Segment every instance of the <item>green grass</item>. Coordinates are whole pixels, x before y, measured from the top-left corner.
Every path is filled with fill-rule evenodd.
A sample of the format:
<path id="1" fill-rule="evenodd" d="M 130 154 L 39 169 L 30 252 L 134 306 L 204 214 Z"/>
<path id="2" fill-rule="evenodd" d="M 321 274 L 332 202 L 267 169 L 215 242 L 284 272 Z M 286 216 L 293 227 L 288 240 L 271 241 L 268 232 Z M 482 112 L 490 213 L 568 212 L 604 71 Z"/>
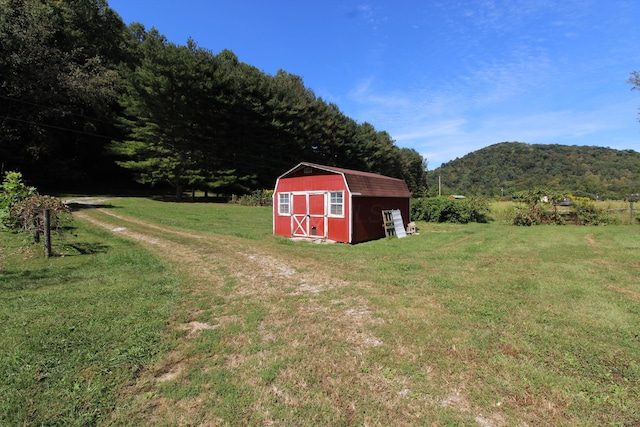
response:
<path id="1" fill-rule="evenodd" d="M 124 212 L 128 215 L 144 219 L 163 226 L 177 227 L 187 230 L 199 232 L 234 236 L 251 239 L 262 239 L 271 235 L 272 231 L 271 215 L 272 207 L 249 207 L 232 204 L 199 202 L 191 203 L 158 202 L 150 199 L 130 198 L 122 198 L 108 202 L 114 205 L 113 213 Z"/>
<path id="2" fill-rule="evenodd" d="M 56 241 L 57 256 L 45 260 L 37 247 L 24 249 L 21 236 L 0 231 L 0 239 L 3 259 L 0 265 L 0 341 L 2 345 L 0 357 L 0 425 L 94 425 L 107 419 L 124 389 L 132 384 L 143 367 L 173 345 L 164 336 L 167 320 L 180 299 L 179 282 L 169 266 L 135 244 L 116 238 L 104 231 L 81 227 L 63 241 Z"/>
<path id="3" fill-rule="evenodd" d="M 284 425 L 477 425 L 485 420 L 492 425 L 634 425 L 640 422 L 640 340 L 639 226 L 619 225 L 600 227 L 555 226 L 513 227 L 500 223 L 458 225 L 419 223 L 420 234 L 402 239 L 384 239 L 356 245 L 317 245 L 292 241 L 271 235 L 271 209 L 230 205 L 160 202 L 134 198 L 112 200 L 108 211 L 212 237 L 206 241 L 155 231 L 156 235 L 187 246 L 202 255 L 220 254 L 205 264 L 219 281 L 192 271 L 184 262 L 172 268 L 137 245 L 81 225 L 75 247 L 85 248 L 83 256 L 67 244 L 68 256 L 46 260 L 20 252 L 12 236 L 1 233 L 5 266 L 0 275 L 3 329 L 1 339 L 10 345 L 4 360 L 0 391 L 13 397 L 2 403 L 0 423 L 55 424 L 101 424 L 110 410 L 116 425 L 153 423 L 164 425 L 261 425 L 272 422 Z M 233 275 L 241 266 L 232 260 L 236 253 L 271 256 L 269 263 L 284 262 L 297 273 L 279 278 L 273 274 L 257 279 Z M 163 330 L 172 319 L 201 321 L 216 325 L 185 341 L 184 334 Z M 177 378 L 154 385 L 155 361 L 164 358 L 180 360 Z M 321 289 L 316 293 L 296 292 L 302 280 Z M 94 211 L 95 216 L 122 226 L 120 221 Z M 135 392 L 128 386 L 137 379 Z"/>

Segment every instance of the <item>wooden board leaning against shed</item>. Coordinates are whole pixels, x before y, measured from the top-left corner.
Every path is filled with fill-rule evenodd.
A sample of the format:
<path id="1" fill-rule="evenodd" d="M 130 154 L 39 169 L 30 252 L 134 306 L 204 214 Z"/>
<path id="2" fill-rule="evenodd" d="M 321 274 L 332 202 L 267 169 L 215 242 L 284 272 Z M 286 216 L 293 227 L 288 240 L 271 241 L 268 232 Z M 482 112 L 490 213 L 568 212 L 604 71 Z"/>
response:
<path id="1" fill-rule="evenodd" d="M 406 237 L 406 231 L 403 224 L 402 215 L 400 210 L 396 209 L 392 210 L 382 210 L 383 221 L 383 225 L 385 229 L 385 234 L 387 238 L 389 237 L 396 236 L 400 238 Z"/>

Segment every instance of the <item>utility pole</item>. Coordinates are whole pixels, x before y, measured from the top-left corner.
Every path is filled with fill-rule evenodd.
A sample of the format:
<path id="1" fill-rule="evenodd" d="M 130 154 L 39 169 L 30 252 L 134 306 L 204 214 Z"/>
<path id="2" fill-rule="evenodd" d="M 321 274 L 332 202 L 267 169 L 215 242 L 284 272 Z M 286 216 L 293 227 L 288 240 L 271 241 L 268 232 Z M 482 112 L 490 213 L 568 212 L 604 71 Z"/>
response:
<path id="1" fill-rule="evenodd" d="M 438 193 L 440 197 L 441 195 L 441 176 L 438 176 Z"/>

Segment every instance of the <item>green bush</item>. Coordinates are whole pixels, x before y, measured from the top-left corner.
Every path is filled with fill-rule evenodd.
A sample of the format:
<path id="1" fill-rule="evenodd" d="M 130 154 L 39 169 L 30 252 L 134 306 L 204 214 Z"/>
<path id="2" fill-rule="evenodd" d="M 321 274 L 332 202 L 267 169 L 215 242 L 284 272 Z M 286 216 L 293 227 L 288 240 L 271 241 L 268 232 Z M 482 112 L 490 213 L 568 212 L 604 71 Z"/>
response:
<path id="1" fill-rule="evenodd" d="M 12 228 L 17 225 L 15 219 L 11 214 L 11 210 L 14 205 L 22 201 L 37 192 L 34 187 L 29 187 L 23 182 L 21 172 L 9 171 L 6 174 L 0 190 L 0 225 L 5 227 Z"/>
<path id="2" fill-rule="evenodd" d="M 594 202 L 591 200 L 583 198 L 573 198 L 573 209 L 577 217 L 578 224 L 583 225 L 605 225 L 613 222 L 609 214 L 605 209 L 597 208 Z"/>
<path id="3" fill-rule="evenodd" d="M 516 208 L 513 217 L 512 221 L 513 225 L 522 226 L 530 226 L 539 224 L 538 218 L 531 211 L 523 209 Z"/>
<path id="4" fill-rule="evenodd" d="M 256 190 L 251 193 L 238 196 L 233 195 L 232 199 L 232 203 L 235 203 L 246 206 L 273 206 L 273 190 Z"/>
<path id="5" fill-rule="evenodd" d="M 555 205 L 548 203 L 535 203 L 530 206 L 515 206 L 511 224 L 519 226 L 527 226 L 545 224 L 565 225 L 565 219 L 562 214 L 559 213 L 557 208 Z"/>
<path id="6" fill-rule="evenodd" d="M 0 226 L 13 230 L 32 233 L 35 244 L 40 241 L 40 235 L 45 233 L 45 212 L 49 211 L 49 230 L 54 230 L 62 233 L 64 227 L 70 224 L 71 218 L 67 206 L 57 198 L 38 194 L 35 188 L 26 186 L 23 182 L 21 172 L 7 172 L 0 193 Z"/>
<path id="7" fill-rule="evenodd" d="M 418 198 L 412 199 L 411 208 L 411 219 L 431 222 L 444 222 L 465 224 L 471 222 L 487 222 L 489 207 L 487 200 L 480 198 L 452 199 L 448 197 L 441 196 L 430 198 Z"/>

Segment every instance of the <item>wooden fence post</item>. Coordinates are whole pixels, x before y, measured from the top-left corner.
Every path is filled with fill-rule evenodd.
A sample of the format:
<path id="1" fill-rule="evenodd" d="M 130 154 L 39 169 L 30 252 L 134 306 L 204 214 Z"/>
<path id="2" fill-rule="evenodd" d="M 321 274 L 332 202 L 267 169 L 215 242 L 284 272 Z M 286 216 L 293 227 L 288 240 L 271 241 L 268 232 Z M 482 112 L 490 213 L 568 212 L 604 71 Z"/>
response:
<path id="1" fill-rule="evenodd" d="M 634 203 L 633 200 L 630 200 L 630 219 L 631 225 L 633 225 L 635 221 Z"/>
<path id="2" fill-rule="evenodd" d="M 44 234 L 45 244 L 44 242 L 45 248 L 45 258 L 49 258 L 51 255 L 51 241 L 50 218 L 50 210 L 45 208 L 44 213 Z"/>
<path id="3" fill-rule="evenodd" d="M 34 221 L 33 228 L 33 235 L 34 243 L 38 244 L 39 242 L 40 244 L 40 230 L 39 219 L 37 219 Z"/>

